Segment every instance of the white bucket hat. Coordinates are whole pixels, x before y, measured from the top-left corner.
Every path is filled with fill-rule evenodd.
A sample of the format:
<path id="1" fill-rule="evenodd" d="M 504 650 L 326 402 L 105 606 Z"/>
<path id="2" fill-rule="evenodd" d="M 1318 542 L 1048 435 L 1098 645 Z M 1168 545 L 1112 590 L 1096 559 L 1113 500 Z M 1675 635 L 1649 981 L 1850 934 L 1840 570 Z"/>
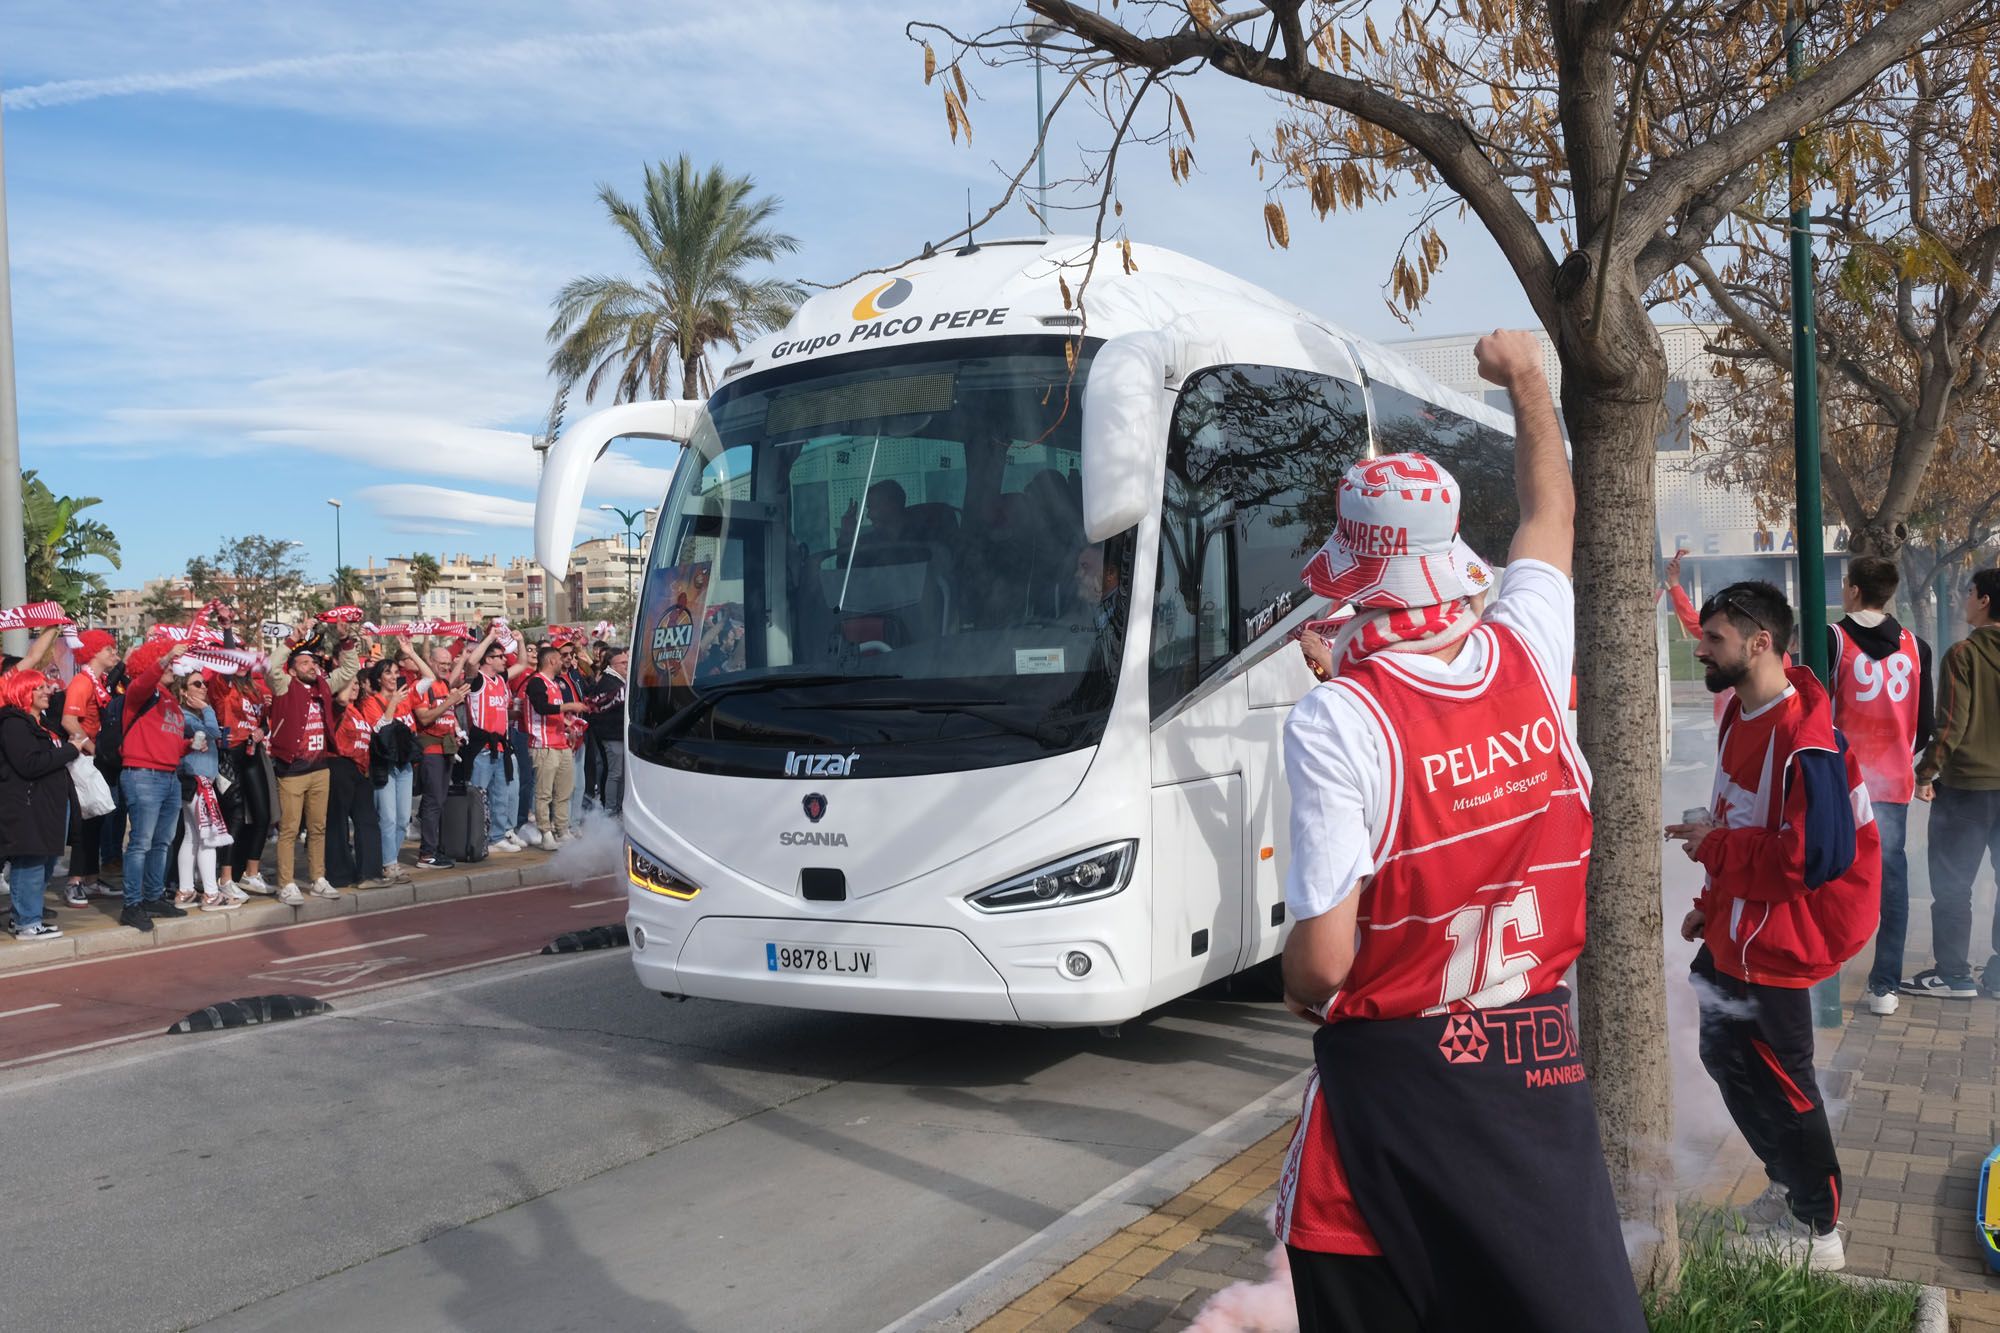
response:
<path id="1" fill-rule="evenodd" d="M 1420 608 L 1477 596 L 1494 584 L 1492 569 L 1459 536 L 1460 486 L 1444 467 L 1421 453 L 1398 453 L 1358 461 L 1347 470 L 1338 486 L 1336 529 L 1301 573 L 1314 593 L 1355 607 Z"/>

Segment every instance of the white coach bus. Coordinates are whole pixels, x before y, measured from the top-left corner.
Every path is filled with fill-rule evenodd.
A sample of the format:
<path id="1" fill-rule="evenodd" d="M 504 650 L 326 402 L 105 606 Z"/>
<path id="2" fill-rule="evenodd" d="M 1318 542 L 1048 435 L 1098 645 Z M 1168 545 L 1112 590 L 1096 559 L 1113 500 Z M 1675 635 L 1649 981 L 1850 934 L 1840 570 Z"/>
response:
<path id="1" fill-rule="evenodd" d="M 651 545 L 633 640 L 625 807 L 632 958 L 642 984 L 663 993 L 823 1009 L 1045 1025 L 1112 1025 L 1274 956 L 1282 944 L 1287 810 L 1280 737 L 1289 706 L 1312 684 L 1290 632 L 1329 609 L 1301 586 L 1299 571 L 1330 530 L 1335 480 L 1363 453 L 1419 449 L 1446 463 L 1465 486 L 1465 536 L 1488 558 L 1503 557 L 1516 520 L 1510 417 L 1439 385 L 1391 353 L 1206 265 L 1158 248 L 1134 246 L 1130 273 L 1107 245 L 1087 286 L 1088 326 L 1071 306 L 1091 250 L 1087 239 L 993 241 L 930 257 L 813 297 L 786 328 L 745 349 L 708 402 L 628 404 L 580 421 L 550 452 L 538 505 L 538 560 L 562 574 L 589 465 L 617 437 L 685 441 Z"/>

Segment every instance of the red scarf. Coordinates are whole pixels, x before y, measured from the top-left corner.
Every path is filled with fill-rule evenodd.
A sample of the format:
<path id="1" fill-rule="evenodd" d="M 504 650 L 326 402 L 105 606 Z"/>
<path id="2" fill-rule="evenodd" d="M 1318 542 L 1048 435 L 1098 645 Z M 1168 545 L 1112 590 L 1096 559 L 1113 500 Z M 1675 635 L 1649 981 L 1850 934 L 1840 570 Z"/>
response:
<path id="1" fill-rule="evenodd" d="M 1378 652 L 1431 653 L 1461 639 L 1477 626 L 1481 618 L 1467 599 L 1418 608 L 1362 608 L 1341 628 L 1332 643 L 1336 674 Z"/>
<path id="2" fill-rule="evenodd" d="M 101 679 L 88 666 L 79 668 L 79 673 L 90 681 L 96 706 L 100 711 L 108 705 L 112 697 L 111 691 L 107 683 Z"/>

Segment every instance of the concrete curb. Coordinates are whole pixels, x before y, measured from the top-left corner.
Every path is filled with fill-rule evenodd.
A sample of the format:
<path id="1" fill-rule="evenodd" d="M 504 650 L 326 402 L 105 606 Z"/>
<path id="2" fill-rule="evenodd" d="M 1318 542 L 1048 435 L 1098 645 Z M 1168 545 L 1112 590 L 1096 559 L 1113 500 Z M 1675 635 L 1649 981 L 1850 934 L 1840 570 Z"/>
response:
<path id="1" fill-rule="evenodd" d="M 1160 1157 L 1119 1180 L 941 1294 L 883 1328 L 880 1333 L 909 1333 L 929 1329 L 959 1331 L 973 1328 L 1105 1240 L 1142 1219 L 1223 1164 L 1252 1147 L 1294 1116 L 1309 1072 L 1302 1072 Z"/>
<path id="2" fill-rule="evenodd" d="M 1935 1285 L 1919 1284 L 1842 1272 L 1831 1275 L 1843 1282 L 1862 1287 L 1916 1288 L 1918 1292 L 1918 1303 L 1911 1333 L 1949 1333 L 1948 1298 L 1946 1289 Z"/>
<path id="3" fill-rule="evenodd" d="M 176 946 L 228 936 L 282 929 L 299 924 L 490 893 L 575 883 L 553 873 L 551 866 L 527 864 L 439 874 L 413 871 L 411 883 L 344 891 L 338 899 L 308 898 L 302 906 L 293 907 L 260 898 L 231 913 L 190 912 L 185 918 L 159 918 L 150 934 L 126 928 L 96 928 L 57 940 L 0 944 L 0 977 L 72 964 L 81 960 Z"/>

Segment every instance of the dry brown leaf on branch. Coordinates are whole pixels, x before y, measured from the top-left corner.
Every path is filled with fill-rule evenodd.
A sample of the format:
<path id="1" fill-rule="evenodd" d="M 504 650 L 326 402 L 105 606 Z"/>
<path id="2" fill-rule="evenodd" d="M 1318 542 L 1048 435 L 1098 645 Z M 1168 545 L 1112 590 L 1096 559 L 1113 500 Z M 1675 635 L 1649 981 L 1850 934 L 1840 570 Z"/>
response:
<path id="1" fill-rule="evenodd" d="M 1071 290 L 1062 275 L 1058 274 L 1059 291 L 1063 307 L 1065 311 L 1073 309 L 1073 298 Z"/>
<path id="2" fill-rule="evenodd" d="M 1121 261 L 1125 273 L 1129 274 L 1136 271 L 1138 267 L 1133 259 L 1130 238 L 1120 238 Z"/>
<path id="3" fill-rule="evenodd" d="M 1267 201 L 1262 208 L 1267 234 L 1267 240 L 1278 248 L 1289 248 L 1289 229 L 1285 213 L 1281 205 L 1275 201 Z"/>
<path id="4" fill-rule="evenodd" d="M 923 45 L 924 59 L 924 81 L 926 85 L 932 82 L 937 68 L 937 59 L 935 51 L 929 43 L 925 41 Z"/>

